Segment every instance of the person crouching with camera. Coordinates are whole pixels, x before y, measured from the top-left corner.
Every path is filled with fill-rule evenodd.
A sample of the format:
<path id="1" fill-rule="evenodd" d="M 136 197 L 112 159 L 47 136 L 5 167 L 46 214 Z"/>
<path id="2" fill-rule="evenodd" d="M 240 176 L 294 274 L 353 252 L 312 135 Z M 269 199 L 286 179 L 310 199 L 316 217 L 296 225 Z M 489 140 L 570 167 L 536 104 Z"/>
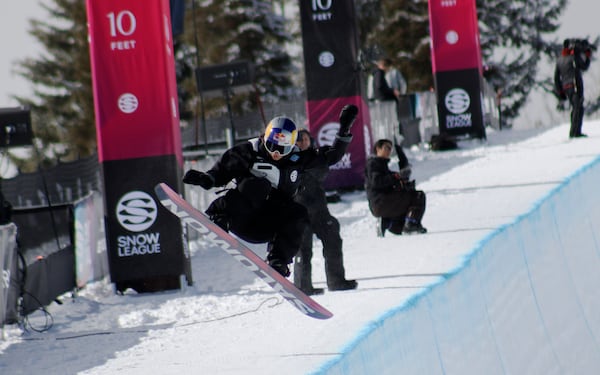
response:
<path id="1" fill-rule="evenodd" d="M 426 204 L 425 192 L 415 189 L 415 181 L 410 179 L 410 167 L 406 165 L 400 165 L 400 172 L 392 172 L 388 166 L 392 149 L 392 142 L 387 139 L 380 139 L 375 143 L 374 148 L 375 155 L 368 158 L 365 170 L 365 185 L 370 211 L 376 217 L 381 219 L 378 225 L 378 235 L 382 237 L 386 231 L 396 234 L 403 234 L 426 233 L 427 229 L 422 226 L 421 221 L 425 212 Z M 400 156 L 400 161 L 407 159 Z"/>

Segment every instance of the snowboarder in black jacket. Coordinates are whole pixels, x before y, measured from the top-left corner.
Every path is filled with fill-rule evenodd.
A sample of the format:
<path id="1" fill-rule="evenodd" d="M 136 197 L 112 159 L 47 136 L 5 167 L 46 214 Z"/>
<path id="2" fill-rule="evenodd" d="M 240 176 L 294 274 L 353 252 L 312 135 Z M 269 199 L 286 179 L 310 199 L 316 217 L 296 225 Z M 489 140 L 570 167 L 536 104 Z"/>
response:
<path id="1" fill-rule="evenodd" d="M 225 152 L 214 166 L 206 172 L 188 170 L 183 179 L 184 183 L 199 185 L 206 189 L 225 185 L 234 179 L 236 186 L 210 204 L 206 213 L 212 220 L 224 229 L 251 243 L 268 243 L 267 263 L 285 277 L 291 275 L 288 267 L 299 249 L 302 236 L 309 224 L 306 208 L 293 200 L 299 188 L 301 175 L 312 169 L 334 164 L 342 158 L 352 137 L 349 131 L 359 110 L 355 105 L 347 105 L 342 110 L 339 117 L 340 129 L 333 145 L 317 150 L 300 151 L 295 144 L 297 136 L 297 127 L 291 119 L 284 117 L 276 117 L 270 121 L 263 136 L 235 146 Z"/>
<path id="2" fill-rule="evenodd" d="M 582 132 L 582 124 L 584 108 L 584 87 L 582 77 L 582 72 L 587 70 L 590 64 L 590 60 L 592 47 L 586 40 L 574 39 L 566 39 L 563 43 L 563 48 L 561 54 L 557 60 L 554 77 L 555 93 L 560 100 L 569 100 L 571 107 L 571 123 L 569 137 L 586 137 Z"/>
<path id="3" fill-rule="evenodd" d="M 380 139 L 375 143 L 374 148 L 375 155 L 368 158 L 365 170 L 365 186 L 370 210 L 375 217 L 381 218 L 378 236 L 384 236 L 386 229 L 395 234 L 426 233 L 426 229 L 421 223 L 426 207 L 426 197 L 424 192 L 415 189 L 415 180 L 409 180 L 411 168 L 407 165 L 400 165 L 400 172 L 393 172 L 388 168 L 392 147 L 392 141 L 385 139 Z M 400 147 L 396 147 L 401 163 L 407 164 L 406 158 Z"/>
<path id="4" fill-rule="evenodd" d="M 301 247 L 294 263 L 294 284 L 309 295 L 324 293 L 322 288 L 313 288 L 312 279 L 313 233 L 321 240 L 323 247 L 323 256 L 325 260 L 325 270 L 328 288 L 333 291 L 354 289 L 358 286 L 356 280 L 346 280 L 343 262 L 342 241 L 340 234 L 340 225 L 337 219 L 328 210 L 326 193 L 323 187 L 323 183 L 329 171 L 329 166 L 323 165 L 313 169 L 302 175 L 301 188 L 296 197 L 296 201 L 306 207 L 308 211 L 310 226 L 303 236 Z M 314 143 L 307 129 L 301 129 L 298 133 L 298 138 L 296 145 L 302 150 L 314 148 Z"/>

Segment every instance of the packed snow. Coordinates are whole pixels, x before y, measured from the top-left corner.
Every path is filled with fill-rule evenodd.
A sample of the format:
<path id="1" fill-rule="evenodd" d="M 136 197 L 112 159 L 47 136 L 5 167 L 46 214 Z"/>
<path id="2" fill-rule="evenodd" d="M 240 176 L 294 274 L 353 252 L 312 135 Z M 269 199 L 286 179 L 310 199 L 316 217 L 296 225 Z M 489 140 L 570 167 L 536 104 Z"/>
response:
<path id="1" fill-rule="evenodd" d="M 386 312 L 402 304 L 461 267 L 463 260 L 483 238 L 500 226 L 512 222 L 567 177 L 596 158 L 600 149 L 600 121 L 584 121 L 583 129 L 589 138 L 568 139 L 568 123 L 543 129 L 493 131 L 488 129 L 488 141 L 460 141 L 458 151 L 433 152 L 417 146 L 406 150 L 418 188 L 427 193 L 427 209 L 423 222 L 430 232 L 423 235 L 377 237 L 374 219 L 369 211 L 364 191 L 343 193 L 342 202 L 330 205 L 330 210 L 341 222 L 347 278 L 358 279 L 358 290 L 329 292 L 313 298 L 335 314 L 330 320 L 317 320 L 305 316 L 223 251 L 200 240 L 191 243 L 194 284 L 181 290 L 156 293 L 116 295 L 109 280 L 93 283 L 73 296 L 69 294 L 47 307 L 50 316 L 39 311 L 29 316 L 25 331 L 16 325 L 4 326 L 4 338 L 0 342 L 0 373 L 7 374 L 182 374 L 307 374 L 340 355 L 346 346 Z M 314 239 L 313 278 L 315 287 L 326 287 L 320 242 Z M 265 256 L 264 246 L 251 245 L 259 255 Z"/>

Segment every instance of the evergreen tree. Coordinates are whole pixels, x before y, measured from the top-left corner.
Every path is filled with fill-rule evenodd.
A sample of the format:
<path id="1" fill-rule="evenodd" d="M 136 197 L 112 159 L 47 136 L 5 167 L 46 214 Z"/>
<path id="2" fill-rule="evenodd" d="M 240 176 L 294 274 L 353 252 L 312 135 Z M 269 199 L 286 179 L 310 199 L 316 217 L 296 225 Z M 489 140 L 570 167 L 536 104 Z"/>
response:
<path id="1" fill-rule="evenodd" d="M 51 5 L 42 5 L 49 13 L 45 21 L 35 20 L 30 21 L 30 33 L 43 47 L 45 51 L 36 58 L 27 58 L 20 62 L 16 72 L 34 84 L 34 98 L 17 97 L 20 103 L 31 108 L 33 128 L 37 146 L 47 158 L 46 163 L 56 156 L 66 159 L 89 156 L 96 151 L 94 110 L 87 33 L 85 2 L 78 0 L 53 0 Z M 26 170 L 32 167 L 31 163 L 27 166 L 23 162 L 19 165 Z"/>
<path id="2" fill-rule="evenodd" d="M 537 86 L 548 86 L 548 77 L 538 77 L 539 64 L 545 56 L 553 62 L 563 45 L 555 40 L 548 40 L 548 36 L 556 31 L 559 27 L 558 19 L 567 5 L 567 0 L 476 0 L 477 6 L 482 54 L 485 64 L 492 68 L 492 73 L 488 78 L 494 87 L 502 92 L 502 102 L 501 109 L 503 118 L 507 120 L 509 125 L 511 120 L 517 117 L 531 91 Z"/>
<path id="3" fill-rule="evenodd" d="M 430 51 L 428 15 L 428 4 L 426 0 L 370 0 L 359 2 L 358 6 L 360 39 L 368 52 L 366 54 L 372 69 L 372 63 L 378 58 L 384 56 L 389 57 L 404 75 L 407 81 L 409 91 L 420 91 L 429 90 L 433 85 Z"/>

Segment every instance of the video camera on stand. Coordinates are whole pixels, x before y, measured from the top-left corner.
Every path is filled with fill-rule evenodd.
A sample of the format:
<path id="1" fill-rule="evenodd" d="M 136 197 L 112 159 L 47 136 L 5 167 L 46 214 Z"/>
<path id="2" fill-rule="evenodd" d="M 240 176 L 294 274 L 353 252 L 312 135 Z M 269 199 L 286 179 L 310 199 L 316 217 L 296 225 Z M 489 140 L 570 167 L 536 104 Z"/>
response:
<path id="1" fill-rule="evenodd" d="M 32 145 L 33 133 L 31 123 L 31 116 L 29 108 L 23 107 L 16 107 L 12 108 L 0 108 L 0 148 L 16 147 Z"/>
<path id="2" fill-rule="evenodd" d="M 587 39 L 580 39 L 572 38 L 570 39 L 566 39 L 564 42 L 564 47 L 566 48 L 575 50 L 577 52 L 587 52 L 596 51 L 597 47 L 589 42 Z"/>
<path id="3" fill-rule="evenodd" d="M 589 43 L 588 39 L 582 39 L 573 38 L 569 39 L 565 39 L 563 46 L 569 50 L 573 50 L 576 54 L 585 53 L 587 57 L 590 57 L 592 51 L 596 52 L 597 48 L 596 45 Z"/>

